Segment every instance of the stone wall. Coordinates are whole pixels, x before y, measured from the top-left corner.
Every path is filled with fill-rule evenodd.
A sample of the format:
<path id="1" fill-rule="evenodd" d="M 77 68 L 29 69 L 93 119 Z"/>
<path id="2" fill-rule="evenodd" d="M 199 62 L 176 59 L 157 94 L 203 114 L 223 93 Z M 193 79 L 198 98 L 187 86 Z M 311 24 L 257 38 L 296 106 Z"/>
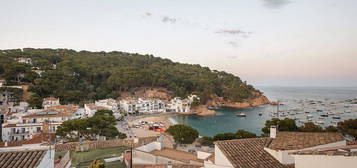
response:
<path id="1" fill-rule="evenodd" d="M 137 147 L 157 140 L 157 137 L 148 137 L 144 138 L 139 138 L 136 144 L 133 139 L 117 139 L 102 141 L 88 141 L 80 143 L 78 142 L 74 142 L 62 144 L 57 144 L 55 145 L 55 149 L 57 152 L 70 151 L 90 150 L 94 149 L 103 148 L 107 148 L 123 146 L 130 147 Z"/>

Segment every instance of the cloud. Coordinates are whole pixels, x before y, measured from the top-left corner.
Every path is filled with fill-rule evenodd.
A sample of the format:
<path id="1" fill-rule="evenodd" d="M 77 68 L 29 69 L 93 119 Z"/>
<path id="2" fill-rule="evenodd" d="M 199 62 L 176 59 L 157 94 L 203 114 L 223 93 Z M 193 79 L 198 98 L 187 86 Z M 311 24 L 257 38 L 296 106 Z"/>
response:
<path id="1" fill-rule="evenodd" d="M 235 47 L 239 47 L 238 43 L 234 41 L 229 41 L 227 42 L 226 42 L 229 46 L 237 48 Z"/>
<path id="2" fill-rule="evenodd" d="M 239 29 L 223 29 L 219 31 L 216 31 L 216 33 L 221 34 L 236 35 L 240 36 L 244 38 L 247 38 L 252 34 L 254 33 L 250 32 L 243 31 Z"/>
<path id="3" fill-rule="evenodd" d="M 161 21 L 164 23 L 176 23 L 177 19 L 175 18 L 173 18 L 165 16 L 163 17 L 162 17 Z"/>
<path id="4" fill-rule="evenodd" d="M 152 16 L 152 13 L 148 12 L 145 12 L 145 16 Z"/>
<path id="5" fill-rule="evenodd" d="M 268 8 L 279 8 L 284 6 L 292 2 L 289 0 L 261 0 L 264 1 L 264 6 Z"/>
<path id="6" fill-rule="evenodd" d="M 239 57 L 235 55 L 233 56 L 228 56 L 225 58 L 232 59 L 237 59 Z"/>

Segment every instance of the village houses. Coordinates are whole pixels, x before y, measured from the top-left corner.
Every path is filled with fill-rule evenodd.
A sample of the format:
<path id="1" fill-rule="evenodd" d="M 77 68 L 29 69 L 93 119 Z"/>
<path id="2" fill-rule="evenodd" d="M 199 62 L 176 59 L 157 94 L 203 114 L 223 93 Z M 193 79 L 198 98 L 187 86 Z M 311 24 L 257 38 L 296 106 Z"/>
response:
<path id="1" fill-rule="evenodd" d="M 32 62 L 32 59 L 30 58 L 25 58 L 19 57 L 21 58 L 15 58 L 16 61 L 20 63 L 30 64 L 31 66 Z"/>
<path id="2" fill-rule="evenodd" d="M 341 133 L 313 132 L 277 132 L 276 127 L 271 127 L 270 137 L 266 137 L 242 139 L 221 141 L 215 142 L 215 152 L 204 161 L 204 168 L 211 168 L 242 167 L 265 167 L 288 168 L 314 168 L 318 167 L 331 168 L 343 167 L 350 168 L 354 167 L 357 162 L 357 146 L 347 146 L 345 138 L 343 137 Z"/>

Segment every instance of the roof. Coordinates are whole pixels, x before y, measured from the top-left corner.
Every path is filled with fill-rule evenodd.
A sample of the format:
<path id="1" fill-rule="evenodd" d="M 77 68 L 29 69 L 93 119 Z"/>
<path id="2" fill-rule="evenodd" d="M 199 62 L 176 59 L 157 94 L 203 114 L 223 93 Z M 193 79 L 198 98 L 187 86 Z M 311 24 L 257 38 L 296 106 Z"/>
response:
<path id="1" fill-rule="evenodd" d="M 60 117 L 68 117 L 72 115 L 71 113 L 57 112 L 52 114 L 48 112 L 45 112 L 41 113 L 35 113 L 24 116 L 21 118 L 45 118 Z"/>
<path id="2" fill-rule="evenodd" d="M 265 144 L 272 138 L 265 137 L 263 138 L 257 138 L 239 139 L 233 140 L 219 141 L 215 142 L 216 146 L 221 150 L 226 157 L 234 167 L 249 167 L 270 168 L 280 168 L 293 167 L 293 165 L 284 165 L 282 164 L 267 152 L 264 149 Z"/>
<path id="3" fill-rule="evenodd" d="M 305 150 L 301 151 L 289 153 L 291 155 L 319 155 L 336 156 L 344 156 L 349 157 L 347 156 L 352 156 L 356 157 L 357 156 L 357 152 L 341 151 L 326 151 L 310 150 Z"/>
<path id="4" fill-rule="evenodd" d="M 134 163 L 133 168 L 167 168 L 170 166 L 163 164 L 155 164 L 157 165 L 149 164 L 135 164 Z M 171 164 L 172 168 L 199 168 L 203 166 L 201 166 L 186 164 L 172 164 L 172 166 Z"/>
<path id="5" fill-rule="evenodd" d="M 10 123 L 2 126 L 4 127 L 2 128 L 8 128 L 21 127 L 19 128 L 28 127 L 32 127 L 37 126 L 39 127 L 43 125 L 43 123 L 37 122 L 39 123 L 34 123 L 26 124 L 26 125 L 21 123 L 19 124 Z M 50 123 L 51 127 L 53 125 L 60 125 L 63 123 L 57 122 L 58 123 L 54 122 L 52 122 Z"/>
<path id="6" fill-rule="evenodd" d="M 295 150 L 307 148 L 321 145 L 342 141 L 345 139 L 341 133 L 332 133 L 320 132 L 316 133 L 312 132 L 278 132 L 277 137 L 271 140 L 271 141 L 267 146 L 268 148 L 276 150 Z"/>
<path id="7" fill-rule="evenodd" d="M 149 153 L 159 156 L 165 157 L 171 159 L 184 162 L 186 163 L 190 163 L 190 159 L 191 161 L 202 162 L 203 164 L 203 160 L 202 159 L 198 159 L 196 155 L 192 153 L 179 150 L 164 148 L 166 149 L 159 150 L 155 150 Z"/>
<path id="8" fill-rule="evenodd" d="M 37 167 L 43 158 L 46 152 L 46 150 L 29 150 L 27 151 L 14 151 L 4 152 L 0 152 L 0 167 L 3 168 L 24 167 L 29 168 L 33 168 Z"/>
<path id="9" fill-rule="evenodd" d="M 91 104 L 85 104 L 85 106 L 89 108 L 91 110 L 101 110 L 105 109 L 105 108 L 101 106 L 97 106 L 93 103 L 89 103 Z"/>
<path id="10" fill-rule="evenodd" d="M 44 98 L 43 101 L 58 101 L 59 99 L 52 97 L 47 97 L 49 98 Z"/>

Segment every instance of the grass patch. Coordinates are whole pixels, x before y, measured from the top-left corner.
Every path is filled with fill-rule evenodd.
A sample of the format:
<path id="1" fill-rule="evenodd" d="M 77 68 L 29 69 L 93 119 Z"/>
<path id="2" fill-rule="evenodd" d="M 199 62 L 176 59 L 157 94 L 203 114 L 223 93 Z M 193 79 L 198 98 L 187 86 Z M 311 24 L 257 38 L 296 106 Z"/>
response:
<path id="1" fill-rule="evenodd" d="M 81 152 L 76 152 L 72 151 L 71 153 L 72 165 L 74 167 L 88 167 L 93 160 L 99 160 L 114 157 L 118 157 L 126 150 L 130 148 L 124 147 L 114 147 L 112 148 L 104 148 L 87 151 Z M 116 167 L 124 168 L 125 167 L 121 162 L 117 161 L 116 162 L 106 163 L 106 167 L 110 168 L 113 167 L 113 168 Z"/>

